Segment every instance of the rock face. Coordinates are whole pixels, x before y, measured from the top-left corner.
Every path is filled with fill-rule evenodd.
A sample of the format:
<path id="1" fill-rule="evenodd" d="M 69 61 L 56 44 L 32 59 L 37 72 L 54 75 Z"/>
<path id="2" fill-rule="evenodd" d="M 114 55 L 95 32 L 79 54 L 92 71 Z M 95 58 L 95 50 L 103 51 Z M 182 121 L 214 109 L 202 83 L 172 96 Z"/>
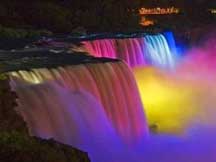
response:
<path id="1" fill-rule="evenodd" d="M 1 75 L 0 78 L 0 161 L 3 162 L 90 162 L 87 153 L 81 151 L 66 145 L 58 143 L 53 140 L 44 140 L 34 137 L 29 136 L 27 127 L 24 121 L 20 115 L 15 111 L 16 103 L 16 94 L 10 90 L 9 80 L 5 77 Z"/>

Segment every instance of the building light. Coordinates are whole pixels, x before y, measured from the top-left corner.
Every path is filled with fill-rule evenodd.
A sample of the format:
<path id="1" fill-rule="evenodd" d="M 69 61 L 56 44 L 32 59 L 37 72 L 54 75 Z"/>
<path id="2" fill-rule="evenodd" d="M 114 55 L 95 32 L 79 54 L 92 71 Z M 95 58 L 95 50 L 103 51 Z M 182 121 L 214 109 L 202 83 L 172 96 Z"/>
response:
<path id="1" fill-rule="evenodd" d="M 154 21 L 152 20 L 150 20 L 145 17 L 141 17 L 140 25 L 145 26 L 149 26 L 154 25 Z"/>
<path id="2" fill-rule="evenodd" d="M 158 15 L 173 14 L 178 14 L 180 11 L 180 9 L 174 7 L 164 8 L 156 7 L 158 8 L 143 8 L 139 9 L 139 14 L 142 15 Z"/>
<path id="3" fill-rule="evenodd" d="M 208 9 L 208 11 L 212 14 L 216 14 L 216 9 Z"/>

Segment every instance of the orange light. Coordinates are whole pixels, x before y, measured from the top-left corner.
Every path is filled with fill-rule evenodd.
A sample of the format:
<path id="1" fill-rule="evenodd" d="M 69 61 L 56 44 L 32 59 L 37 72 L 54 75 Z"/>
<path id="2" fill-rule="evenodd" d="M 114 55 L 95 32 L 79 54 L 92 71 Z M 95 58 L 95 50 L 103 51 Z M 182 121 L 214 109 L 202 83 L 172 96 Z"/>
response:
<path id="1" fill-rule="evenodd" d="M 143 8 L 139 9 L 139 14 L 142 15 L 158 15 L 173 14 L 178 14 L 180 11 L 180 9 L 174 7 L 164 8 L 156 7 L 158 8 Z"/>
<path id="2" fill-rule="evenodd" d="M 142 17 L 140 23 L 140 25 L 145 26 L 147 26 L 154 25 L 154 21 L 147 19 L 144 17 Z"/>

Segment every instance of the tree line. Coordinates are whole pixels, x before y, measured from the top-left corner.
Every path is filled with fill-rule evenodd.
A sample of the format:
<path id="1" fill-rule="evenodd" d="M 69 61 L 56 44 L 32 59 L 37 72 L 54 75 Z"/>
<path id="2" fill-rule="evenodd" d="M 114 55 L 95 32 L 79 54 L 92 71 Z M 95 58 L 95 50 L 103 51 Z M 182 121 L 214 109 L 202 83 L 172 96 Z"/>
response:
<path id="1" fill-rule="evenodd" d="M 2 26 L 9 27 L 21 28 L 30 29 L 46 29 L 56 33 L 65 33 L 70 32 L 77 29 L 83 29 L 94 32 L 97 31 L 107 31 L 111 30 L 116 31 L 120 31 L 124 29 L 138 28 L 139 17 L 136 9 L 141 5 L 140 0 L 78 0 L 18 0 L 1 0 L 0 7 L 0 23 Z"/>
<path id="2" fill-rule="evenodd" d="M 44 30 L 50 31 L 54 33 L 89 32 L 116 32 L 141 30 L 141 28 L 139 24 L 140 18 L 138 14 L 138 9 L 142 7 L 155 7 L 160 6 L 162 7 L 175 6 L 183 8 L 186 12 L 182 15 L 171 20 L 170 18 L 166 18 L 160 21 L 160 25 L 182 27 L 181 23 L 189 24 L 193 22 L 189 17 L 194 15 L 196 22 L 201 22 L 199 18 L 203 17 L 202 12 L 207 7 L 216 5 L 216 0 L 211 0 L 207 1 L 203 0 L 18 0 L 1 0 L 0 7 L 0 35 L 15 33 L 17 33 L 11 29 L 25 29 L 23 30 L 19 30 L 17 36 L 30 35 L 34 34 L 33 30 L 40 30 L 36 33 L 44 33 Z M 205 16 L 202 20 L 208 20 Z"/>

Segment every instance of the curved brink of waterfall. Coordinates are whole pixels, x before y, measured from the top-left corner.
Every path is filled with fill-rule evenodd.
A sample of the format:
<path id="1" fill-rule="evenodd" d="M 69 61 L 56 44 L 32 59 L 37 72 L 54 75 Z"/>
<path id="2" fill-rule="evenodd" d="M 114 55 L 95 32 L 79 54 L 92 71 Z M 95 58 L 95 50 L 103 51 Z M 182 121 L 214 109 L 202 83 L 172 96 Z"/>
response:
<path id="1" fill-rule="evenodd" d="M 129 66 L 134 67 L 139 66 L 152 65 L 163 68 L 173 68 L 175 64 L 176 54 L 177 54 L 176 50 L 175 43 L 172 33 L 166 32 L 168 33 L 153 35 L 146 35 L 142 37 L 138 38 L 130 38 L 118 39 L 120 38 L 114 39 L 114 38 L 85 41 L 81 42 L 83 43 L 86 50 L 92 55 L 97 57 L 101 57 L 118 58 L 124 60 Z"/>
<path id="2" fill-rule="evenodd" d="M 27 123 L 31 134 L 44 138 L 53 138 L 61 142 L 75 146 L 90 153 L 91 156 L 97 156 L 97 152 L 101 149 L 105 152 L 107 145 L 111 144 L 117 148 L 124 145 L 132 146 L 138 144 L 143 141 L 148 134 L 148 128 L 142 106 L 137 87 L 134 77 L 127 65 L 121 62 L 107 63 L 90 63 L 49 69 L 45 68 L 33 69 L 29 71 L 25 70 L 10 72 L 11 82 L 13 89 L 17 92 L 19 100 L 17 111 L 21 114 Z"/>

